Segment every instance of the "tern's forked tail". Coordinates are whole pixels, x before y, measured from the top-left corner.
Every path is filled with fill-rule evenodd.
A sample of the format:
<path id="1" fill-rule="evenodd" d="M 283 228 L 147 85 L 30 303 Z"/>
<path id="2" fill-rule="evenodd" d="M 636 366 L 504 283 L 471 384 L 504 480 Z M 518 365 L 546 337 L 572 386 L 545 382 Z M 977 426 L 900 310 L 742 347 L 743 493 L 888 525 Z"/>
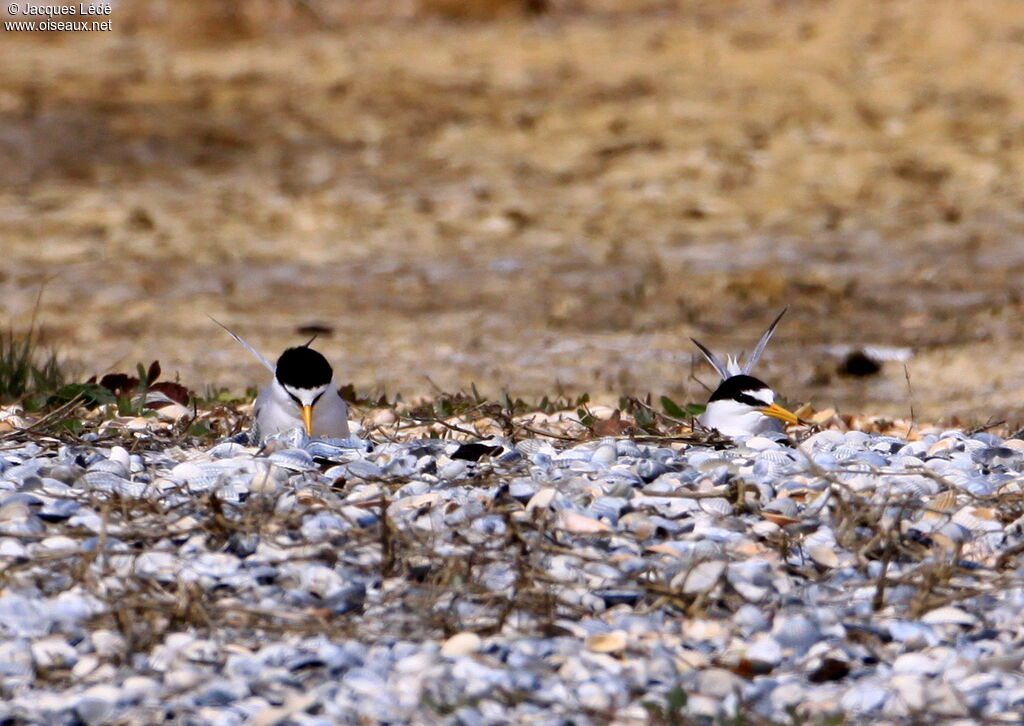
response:
<path id="1" fill-rule="evenodd" d="M 710 365 L 716 370 L 722 380 L 738 375 L 749 375 L 773 335 L 778 324 L 788 310 L 788 305 L 778 315 L 763 334 L 748 359 L 741 365 L 737 357 L 729 355 L 724 363 L 702 343 L 691 337 L 691 341 L 696 345 Z"/>

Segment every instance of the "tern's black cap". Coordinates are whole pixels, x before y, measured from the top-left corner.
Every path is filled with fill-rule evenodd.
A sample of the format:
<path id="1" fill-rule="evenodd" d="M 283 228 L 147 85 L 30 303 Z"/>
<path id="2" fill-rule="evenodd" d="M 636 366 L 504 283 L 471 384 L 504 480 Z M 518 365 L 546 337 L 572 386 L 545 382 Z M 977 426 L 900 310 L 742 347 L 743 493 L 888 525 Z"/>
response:
<path id="1" fill-rule="evenodd" d="M 278 381 L 283 385 L 299 389 L 315 389 L 329 384 L 333 376 L 332 368 L 324 356 L 318 352 L 306 346 L 300 346 L 286 349 L 277 360 L 275 374 Z"/>
<path id="2" fill-rule="evenodd" d="M 763 406 L 764 402 L 747 395 L 751 392 L 770 388 L 763 381 L 751 376 L 742 374 L 729 377 L 723 381 L 710 397 L 709 402 L 728 399 L 735 400 L 754 406 Z"/>

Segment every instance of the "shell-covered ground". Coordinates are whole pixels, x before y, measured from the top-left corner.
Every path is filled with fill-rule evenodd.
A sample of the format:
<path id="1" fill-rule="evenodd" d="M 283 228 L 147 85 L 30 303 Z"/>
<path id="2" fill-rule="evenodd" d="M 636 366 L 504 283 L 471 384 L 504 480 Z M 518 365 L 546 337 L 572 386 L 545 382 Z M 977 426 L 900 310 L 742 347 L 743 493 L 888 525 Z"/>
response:
<path id="1" fill-rule="evenodd" d="M 1024 400 L 1024 20 L 1017 0 L 776 2 L 639 0 L 272 0 L 157 3 L 117 0 L 108 33 L 3 32 L 0 44 L 0 324 L 22 334 L 34 323 L 82 380 L 157 359 L 205 402 L 137 415 L 130 393 L 155 381 L 151 366 L 115 405 L 0 409 L 0 723 L 58 724 L 542 724 L 1020 723 L 1024 705 L 1024 502 L 1020 402 Z M 243 434 L 249 411 L 227 400 L 269 376 L 207 317 L 212 314 L 271 355 L 316 334 L 362 424 L 350 441 L 311 441 L 299 434 L 254 447 Z M 707 396 L 690 335 L 725 353 L 748 349 L 784 305 L 790 308 L 756 372 L 814 426 L 791 428 L 788 439 L 731 442 L 687 429 L 682 420 Z"/>
<path id="2" fill-rule="evenodd" d="M 917 427 L 907 422 L 860 422 L 818 415 L 825 427 L 792 428 L 788 438 L 724 441 L 663 420 L 657 425 L 585 405 L 588 427 L 575 410 L 512 415 L 490 408 L 444 417 L 369 411 L 360 433 L 345 441 L 310 440 L 297 430 L 256 448 L 242 435 L 196 446 L 171 422 L 128 416 L 109 418 L 68 439 L 38 433 L 48 423 L 6 408 L 0 450 L 0 721 L 36 724 L 242 724 L 323 726 L 342 723 L 547 724 L 1019 723 L 1024 697 L 1020 609 L 1024 606 L 1024 441 L 984 432 Z"/>
<path id="3" fill-rule="evenodd" d="M 1024 192 L 1024 26 L 1017 1 L 673 2 L 669 0 L 432 0 L 385 3 L 270 0 L 157 3 L 118 0 L 108 33 L 4 33 L 0 49 L 0 287 L 7 323 L 25 329 L 41 285 L 40 323 L 50 340 L 87 375 L 158 358 L 194 389 L 207 384 L 241 390 L 263 374 L 205 316 L 211 313 L 272 354 L 303 339 L 296 328 L 316 322 L 334 330 L 320 341 L 345 382 L 410 395 L 467 387 L 538 397 L 556 390 L 605 396 L 651 391 L 694 400 L 703 390 L 690 379 L 691 335 L 720 350 L 747 350 L 779 308 L 792 306 L 760 370 L 790 401 L 860 413 L 982 424 L 991 417 L 1017 419 L 1024 395 L 1022 203 Z M 839 377 L 833 345 L 911 347 L 906 374 L 897 360 L 869 378 Z"/>

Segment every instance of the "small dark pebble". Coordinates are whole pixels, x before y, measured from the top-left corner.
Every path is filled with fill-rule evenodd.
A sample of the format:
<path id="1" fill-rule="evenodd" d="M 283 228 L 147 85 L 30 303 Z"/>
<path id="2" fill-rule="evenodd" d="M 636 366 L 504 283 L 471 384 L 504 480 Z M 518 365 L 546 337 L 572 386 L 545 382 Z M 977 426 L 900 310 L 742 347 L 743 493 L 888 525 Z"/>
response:
<path id="1" fill-rule="evenodd" d="M 478 443 L 470 443 L 461 446 L 449 457 L 454 460 L 458 459 L 475 462 L 486 456 L 496 456 L 502 452 L 503 448 L 499 446 L 490 446 Z"/>
<path id="2" fill-rule="evenodd" d="M 808 676 L 809 680 L 814 683 L 820 683 L 839 680 L 847 676 L 850 671 L 849 665 L 844 661 L 831 658 L 825 658 L 817 669 Z"/>
<path id="3" fill-rule="evenodd" d="M 881 369 L 881 364 L 875 360 L 869 357 L 861 350 L 850 352 L 837 367 L 837 373 L 842 376 L 859 377 L 864 377 L 877 374 Z"/>

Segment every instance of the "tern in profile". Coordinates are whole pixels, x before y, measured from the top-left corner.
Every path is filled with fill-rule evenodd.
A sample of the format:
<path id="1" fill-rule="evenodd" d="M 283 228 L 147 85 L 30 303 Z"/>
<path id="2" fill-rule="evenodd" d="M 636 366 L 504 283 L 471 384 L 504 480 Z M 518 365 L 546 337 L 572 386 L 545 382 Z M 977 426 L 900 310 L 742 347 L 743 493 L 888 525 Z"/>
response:
<path id="1" fill-rule="evenodd" d="M 785 308 L 775 319 L 762 336 L 748 359 L 741 365 L 738 358 L 728 355 L 725 364 L 705 346 L 695 339 L 690 338 L 723 380 L 711 395 L 705 410 L 698 418 L 699 424 L 730 437 L 742 437 L 784 431 L 784 423 L 798 423 L 799 419 L 795 414 L 775 403 L 775 393 L 767 384 L 749 374 L 772 336 L 776 327 L 788 308 Z"/>

